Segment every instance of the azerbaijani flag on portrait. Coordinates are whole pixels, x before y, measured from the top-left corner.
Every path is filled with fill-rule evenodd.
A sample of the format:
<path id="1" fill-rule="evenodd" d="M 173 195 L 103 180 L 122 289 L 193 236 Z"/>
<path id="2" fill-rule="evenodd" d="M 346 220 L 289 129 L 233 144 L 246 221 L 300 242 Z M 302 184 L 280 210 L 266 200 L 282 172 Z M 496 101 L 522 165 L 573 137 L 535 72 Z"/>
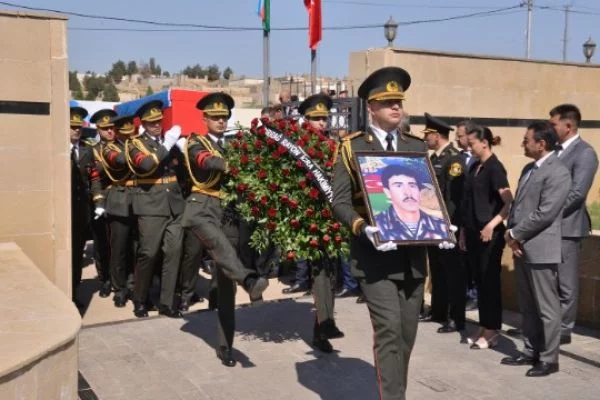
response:
<path id="1" fill-rule="evenodd" d="M 261 18 L 263 26 L 263 30 L 267 32 L 271 31 L 270 30 L 270 0 L 258 0 L 257 13 L 260 18 Z"/>

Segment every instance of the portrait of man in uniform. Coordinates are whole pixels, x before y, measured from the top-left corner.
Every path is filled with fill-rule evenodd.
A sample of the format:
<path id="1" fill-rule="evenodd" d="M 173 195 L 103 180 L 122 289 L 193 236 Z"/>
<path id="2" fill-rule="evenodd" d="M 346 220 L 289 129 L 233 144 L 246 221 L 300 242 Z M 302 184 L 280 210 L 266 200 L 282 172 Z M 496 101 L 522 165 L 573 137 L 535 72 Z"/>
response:
<path id="1" fill-rule="evenodd" d="M 449 228 L 450 224 L 447 215 L 436 181 L 432 174 L 432 168 L 426 155 L 404 155 L 388 153 L 384 155 L 372 155 L 364 156 L 357 154 L 357 159 L 360 166 L 362 180 L 368 199 L 368 206 L 372 220 L 379 229 L 377 234 L 379 242 L 392 241 L 401 244 L 412 244 L 421 243 L 429 245 L 454 240 Z"/>

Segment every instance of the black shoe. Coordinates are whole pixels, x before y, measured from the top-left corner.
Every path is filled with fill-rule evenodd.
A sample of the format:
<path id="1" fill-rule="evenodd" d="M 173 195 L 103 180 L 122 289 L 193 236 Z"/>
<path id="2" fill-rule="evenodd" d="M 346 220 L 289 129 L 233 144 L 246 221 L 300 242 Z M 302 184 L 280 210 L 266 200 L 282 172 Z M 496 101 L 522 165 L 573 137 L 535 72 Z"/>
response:
<path id="1" fill-rule="evenodd" d="M 312 289 L 309 289 L 301 296 L 306 297 L 311 297 L 313 294 Z"/>
<path id="2" fill-rule="evenodd" d="M 571 342 L 571 335 L 561 335 L 560 340 L 560 345 L 564 345 L 572 343 Z"/>
<path id="3" fill-rule="evenodd" d="M 148 317 L 148 310 L 146 306 L 146 304 L 143 304 L 138 302 L 134 302 L 134 315 L 138 318 L 144 318 Z"/>
<path id="4" fill-rule="evenodd" d="M 73 299 L 72 301 L 79 311 L 83 310 L 86 307 L 81 302 L 76 299 Z"/>
<path id="5" fill-rule="evenodd" d="M 322 336 L 315 336 L 312 343 L 314 347 L 325 353 L 331 353 L 333 352 L 333 348 L 331 344 L 328 339 L 327 339 Z"/>
<path id="6" fill-rule="evenodd" d="M 419 321 L 422 322 L 428 322 L 432 321 L 432 316 L 430 313 L 426 312 L 421 312 L 419 315 Z"/>
<path id="7" fill-rule="evenodd" d="M 179 306 L 179 310 L 183 312 L 187 312 L 191 306 L 192 305 L 196 303 L 201 303 L 205 300 L 204 299 L 195 294 L 189 299 L 186 298 L 181 300 Z"/>
<path id="8" fill-rule="evenodd" d="M 342 288 L 339 292 L 335 294 L 335 297 L 338 298 L 354 297 L 358 296 L 358 294 L 356 290 L 349 289 L 345 288 Z"/>
<path id="9" fill-rule="evenodd" d="M 179 305 L 179 311 L 184 312 L 185 312 L 189 311 L 190 305 L 190 301 L 188 300 L 182 300 Z"/>
<path id="10" fill-rule="evenodd" d="M 113 296 L 113 300 L 115 307 L 120 308 L 121 308 L 125 307 L 128 300 L 128 293 L 118 292 Z"/>
<path id="11" fill-rule="evenodd" d="M 360 294 L 356 300 L 356 303 L 361 304 L 366 303 L 366 299 L 364 295 L 365 294 Z"/>
<path id="12" fill-rule="evenodd" d="M 465 327 L 464 325 L 458 325 L 453 321 L 449 321 L 449 322 L 445 324 L 436 331 L 439 333 L 450 333 L 455 332 L 462 331 L 466 328 Z"/>
<path id="13" fill-rule="evenodd" d="M 112 288 L 111 287 L 111 282 L 109 281 L 105 281 L 107 282 L 103 282 L 101 287 L 99 291 L 99 295 L 101 298 L 105 298 L 110 296 Z"/>
<path id="14" fill-rule="evenodd" d="M 334 320 L 328 320 L 321 324 L 320 328 L 320 332 L 328 339 L 335 339 L 342 338 L 345 336 L 343 332 L 337 327 L 333 321 Z"/>
<path id="15" fill-rule="evenodd" d="M 180 311 L 171 307 L 161 304 L 158 308 L 158 312 L 160 315 L 164 315 L 170 318 L 182 318 L 182 315 Z"/>
<path id="16" fill-rule="evenodd" d="M 535 359 L 521 354 L 515 357 L 508 357 L 502 358 L 501 363 L 502 364 L 504 365 L 515 366 L 534 365 L 539 361 Z"/>
<path id="17" fill-rule="evenodd" d="M 512 337 L 515 338 L 522 338 L 523 333 L 522 329 L 518 328 L 514 328 L 512 329 L 508 329 L 506 333 L 507 333 L 507 335 Z"/>
<path id="18" fill-rule="evenodd" d="M 304 292 L 308 290 L 307 286 L 305 285 L 295 284 L 291 286 L 283 289 L 282 292 L 284 294 L 288 294 Z"/>
<path id="19" fill-rule="evenodd" d="M 250 302 L 256 302 L 262 300 L 262 293 L 266 290 L 269 285 L 269 281 L 263 277 L 247 277 L 245 286 L 250 298 Z"/>
<path id="20" fill-rule="evenodd" d="M 526 373 L 526 377 L 538 377 L 547 376 L 551 374 L 559 371 L 559 367 L 558 363 L 549 363 L 541 361 L 535 364 L 533 368 L 529 369 Z"/>
<path id="21" fill-rule="evenodd" d="M 467 300 L 465 308 L 466 311 L 472 311 L 478 309 L 478 304 L 477 300 L 473 299 L 467 299 Z"/>
<path id="22" fill-rule="evenodd" d="M 145 307 L 147 311 L 156 311 L 159 309 L 149 300 L 147 300 L 144 304 Z"/>
<path id="23" fill-rule="evenodd" d="M 220 346 L 217 351 L 217 356 L 221 361 L 223 365 L 229 367 L 233 367 L 236 365 L 236 361 L 233 356 L 232 351 L 230 348 L 224 346 Z"/>

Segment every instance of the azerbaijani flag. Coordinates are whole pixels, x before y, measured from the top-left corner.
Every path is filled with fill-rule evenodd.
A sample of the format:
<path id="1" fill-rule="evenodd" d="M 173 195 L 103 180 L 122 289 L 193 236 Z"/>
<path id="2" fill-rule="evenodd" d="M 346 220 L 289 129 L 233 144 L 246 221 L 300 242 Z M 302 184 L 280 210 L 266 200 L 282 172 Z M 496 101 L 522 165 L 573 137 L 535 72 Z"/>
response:
<path id="1" fill-rule="evenodd" d="M 270 32 L 270 0 L 259 0 L 258 3 L 257 9 L 257 13 L 261 19 L 263 24 L 263 30 L 266 32 Z"/>

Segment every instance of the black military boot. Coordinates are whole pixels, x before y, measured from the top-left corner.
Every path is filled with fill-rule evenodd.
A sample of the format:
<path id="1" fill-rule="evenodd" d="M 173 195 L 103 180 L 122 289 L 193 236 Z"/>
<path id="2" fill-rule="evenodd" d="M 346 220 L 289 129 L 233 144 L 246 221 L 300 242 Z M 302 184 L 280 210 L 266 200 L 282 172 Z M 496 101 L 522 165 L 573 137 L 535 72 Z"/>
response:
<path id="1" fill-rule="evenodd" d="M 315 323 L 313 333 L 313 340 L 312 345 L 319 350 L 324 353 L 332 353 L 334 349 L 329 341 L 327 336 L 323 330 L 321 324 L 320 326 L 315 319 Z"/>

